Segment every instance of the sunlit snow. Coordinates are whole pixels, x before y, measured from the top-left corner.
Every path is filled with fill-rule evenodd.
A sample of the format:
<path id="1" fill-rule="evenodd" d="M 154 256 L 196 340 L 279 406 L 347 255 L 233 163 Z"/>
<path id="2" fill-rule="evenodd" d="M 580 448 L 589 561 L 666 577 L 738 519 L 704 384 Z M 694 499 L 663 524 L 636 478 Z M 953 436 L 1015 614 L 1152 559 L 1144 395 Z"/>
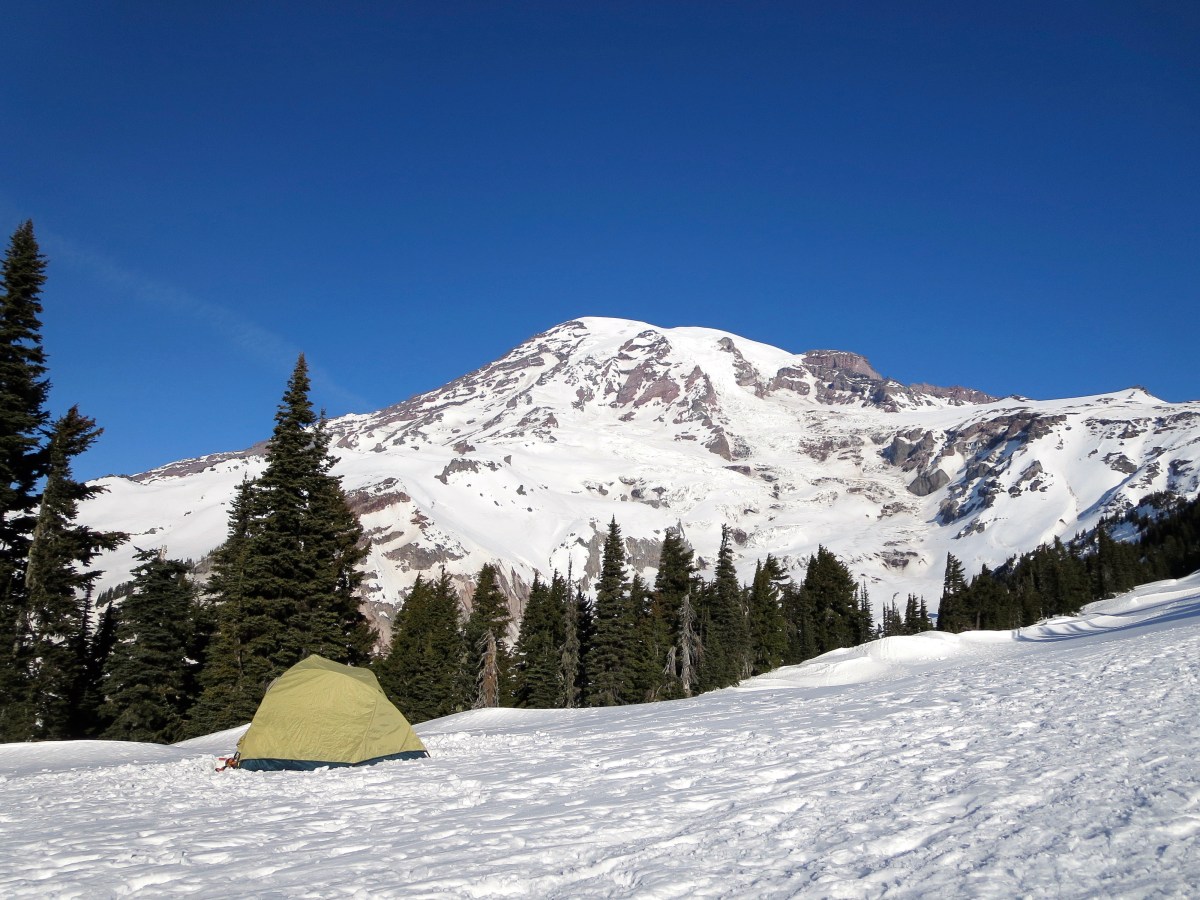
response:
<path id="1" fill-rule="evenodd" d="M 563 711 L 488 710 L 461 714 L 416 726 L 432 755 L 428 760 L 303 773 L 215 772 L 215 756 L 231 752 L 240 729 L 169 747 L 107 742 L 0 745 L 0 896 L 69 897 L 184 894 L 196 897 L 976 897 L 1189 896 L 1200 882 L 1200 573 L 1180 582 L 1163 582 L 1087 608 L 1083 614 L 1016 631 L 894 638 L 835 653 L 693 700 L 628 707 Z"/>

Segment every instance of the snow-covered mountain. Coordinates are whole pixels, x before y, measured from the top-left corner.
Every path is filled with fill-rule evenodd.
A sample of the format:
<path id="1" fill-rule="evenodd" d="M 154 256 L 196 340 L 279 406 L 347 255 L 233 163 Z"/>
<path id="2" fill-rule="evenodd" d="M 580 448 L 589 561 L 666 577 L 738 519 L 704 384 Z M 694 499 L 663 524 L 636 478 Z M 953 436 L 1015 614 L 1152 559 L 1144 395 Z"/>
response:
<path id="1" fill-rule="evenodd" d="M 1191 497 L 1200 490 L 1200 402 L 1167 403 L 1138 388 L 1078 399 L 1038 401 L 1020 397 L 995 398 L 969 389 L 900 384 L 877 373 L 861 355 L 827 350 L 796 354 L 709 328 L 662 328 L 627 320 L 584 318 L 535 336 L 496 361 L 441 388 L 376 412 L 332 421 L 337 469 L 372 542 L 365 598 L 384 621 L 417 576 L 444 567 L 466 587 L 483 562 L 498 563 L 517 602 L 537 571 L 595 575 L 603 533 L 612 518 L 622 526 L 633 566 L 651 576 L 662 534 L 679 526 L 702 562 L 713 562 L 723 524 L 732 527 L 742 576 L 769 553 L 797 568 L 823 543 L 867 583 L 876 602 L 915 591 L 936 605 L 946 552 L 953 552 L 973 572 L 1057 536 L 1069 536 L 1162 491 Z M 101 479 L 108 492 L 85 505 L 81 518 L 90 525 L 130 532 L 132 541 L 100 561 L 106 587 L 126 579 L 135 547 L 165 546 L 172 557 L 200 559 L 225 539 L 229 501 L 238 482 L 263 468 L 262 447 L 174 463 L 137 476 Z"/>

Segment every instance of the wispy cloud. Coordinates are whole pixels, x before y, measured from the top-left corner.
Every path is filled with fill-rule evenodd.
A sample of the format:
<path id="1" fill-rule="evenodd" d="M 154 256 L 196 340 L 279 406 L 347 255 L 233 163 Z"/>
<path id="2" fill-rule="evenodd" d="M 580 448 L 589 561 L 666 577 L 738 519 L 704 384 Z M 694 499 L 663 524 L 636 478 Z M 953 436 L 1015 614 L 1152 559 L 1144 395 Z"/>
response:
<path id="1" fill-rule="evenodd" d="M 195 321 L 255 364 L 286 375 L 290 373 L 301 350 L 285 338 L 227 307 L 204 299 L 178 287 L 151 278 L 58 234 L 39 228 L 38 237 L 44 253 L 55 262 L 72 266 L 133 301 L 150 308 Z M 375 408 L 369 400 L 341 385 L 313 362 L 310 355 L 308 359 L 310 378 L 318 394 L 348 410 L 367 411 Z"/>

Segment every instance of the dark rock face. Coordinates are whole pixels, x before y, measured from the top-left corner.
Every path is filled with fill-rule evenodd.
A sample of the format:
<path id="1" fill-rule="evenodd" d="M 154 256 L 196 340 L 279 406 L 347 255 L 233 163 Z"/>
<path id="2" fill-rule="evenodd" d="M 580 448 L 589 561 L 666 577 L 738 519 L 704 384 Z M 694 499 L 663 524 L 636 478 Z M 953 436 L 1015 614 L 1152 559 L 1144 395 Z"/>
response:
<path id="1" fill-rule="evenodd" d="M 851 376 L 861 376 L 870 381 L 884 381 L 883 376 L 874 369 L 865 357 L 851 352 L 819 350 L 805 353 L 804 360 L 811 370 L 827 379 L 831 378 Z"/>
<path id="2" fill-rule="evenodd" d="M 919 497 L 927 496 L 942 488 L 950 482 L 950 478 L 943 470 L 935 470 L 931 473 L 920 475 L 907 485 L 908 491 Z"/>

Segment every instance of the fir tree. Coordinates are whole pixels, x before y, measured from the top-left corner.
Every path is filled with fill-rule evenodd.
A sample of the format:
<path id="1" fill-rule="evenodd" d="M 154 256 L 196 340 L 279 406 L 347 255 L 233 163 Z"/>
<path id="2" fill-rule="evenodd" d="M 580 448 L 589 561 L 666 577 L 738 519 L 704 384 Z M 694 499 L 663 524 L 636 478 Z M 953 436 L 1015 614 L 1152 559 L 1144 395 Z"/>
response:
<path id="1" fill-rule="evenodd" d="M 575 708 L 587 702 L 588 683 L 586 662 L 591 650 L 594 631 L 592 610 L 581 588 L 572 584 L 569 575 L 565 587 L 568 597 L 564 613 L 564 640 L 560 668 L 563 694 L 559 705 L 565 708 Z"/>
<path id="2" fill-rule="evenodd" d="M 349 665 L 366 665 L 377 637 L 360 611 L 356 590 L 362 576 L 357 569 L 366 551 L 362 530 L 349 508 L 338 478 L 330 473 L 334 462 L 328 450 L 329 436 L 310 403 L 307 363 L 300 355 L 275 417 L 275 428 L 267 446 L 267 466 L 260 480 L 247 484 L 231 514 L 231 535 L 219 558 L 218 633 L 211 646 L 203 678 L 205 693 L 197 710 L 197 723 L 239 716 L 258 703 L 272 679 L 313 652 Z"/>
<path id="3" fill-rule="evenodd" d="M 786 644 L 786 632 L 781 604 L 781 590 L 785 577 L 779 562 L 770 554 L 765 560 L 757 565 L 749 599 L 750 635 L 752 654 L 752 676 L 771 671 L 782 665 Z"/>
<path id="4" fill-rule="evenodd" d="M 630 581 L 628 601 L 628 611 L 633 623 L 633 634 L 627 657 L 631 685 L 630 702 L 647 702 L 657 699 L 661 687 L 663 666 L 659 643 L 660 637 L 654 616 L 652 591 L 639 574 L 635 573 Z"/>
<path id="5" fill-rule="evenodd" d="M 506 599 L 499 586 L 497 573 L 494 565 L 486 564 L 480 570 L 469 613 L 464 628 L 465 652 L 459 678 L 460 694 L 467 707 L 499 706 L 509 693 L 510 661 L 506 638 L 511 618 Z"/>
<path id="6" fill-rule="evenodd" d="M 672 655 L 668 658 L 666 671 L 672 673 L 676 671 L 679 684 L 683 697 L 691 697 L 699 684 L 699 669 L 703 661 L 703 646 L 691 592 L 690 591 L 682 597 L 679 612 L 679 630 L 676 643 L 672 648 Z"/>
<path id="7" fill-rule="evenodd" d="M 882 609 L 880 624 L 878 630 L 878 637 L 885 638 L 909 633 L 894 597 L 891 601 L 885 604 Z M 910 609 L 912 598 L 910 594 Z"/>
<path id="8" fill-rule="evenodd" d="M 604 546 L 600 577 L 597 586 L 593 642 L 587 660 L 589 683 L 589 704 L 595 706 L 611 706 L 634 701 L 634 680 L 631 665 L 631 653 L 635 640 L 636 624 L 631 613 L 629 587 L 625 573 L 625 551 L 620 529 L 614 518 L 610 524 Z"/>
<path id="9" fill-rule="evenodd" d="M 854 621 L 854 644 L 857 645 L 874 639 L 875 630 L 872 606 L 865 580 L 856 587 L 855 597 L 857 608 L 857 615 Z"/>
<path id="10" fill-rule="evenodd" d="M 750 655 L 749 632 L 742 592 L 734 569 L 729 528 L 724 526 L 713 582 L 702 593 L 703 604 L 702 609 L 704 658 L 699 670 L 701 691 L 707 691 L 735 684 L 750 673 L 752 666 Z"/>
<path id="11" fill-rule="evenodd" d="M 104 488 L 79 482 L 72 476 L 71 461 L 90 447 L 102 431 L 73 406 L 53 427 L 50 438 L 46 481 L 30 547 L 24 588 L 28 607 L 23 629 L 29 638 L 30 680 L 34 716 L 32 735 L 43 740 L 79 737 L 86 714 L 80 709 L 86 688 L 90 637 L 90 590 L 100 573 L 87 570 L 97 554 L 117 547 L 126 536 L 115 532 L 101 532 L 75 523 L 79 503 L 103 492 Z"/>
<path id="12" fill-rule="evenodd" d="M 938 610 L 937 627 L 940 631 L 953 632 L 961 632 L 971 627 L 970 612 L 966 606 L 966 597 L 967 585 L 962 563 L 948 552 L 943 584 L 943 590 Z"/>
<path id="13" fill-rule="evenodd" d="M 187 736 L 198 736 L 234 727 L 252 719 L 261 698 L 258 688 L 271 671 L 266 658 L 276 625 L 274 619 L 260 606 L 252 616 L 246 594 L 248 549 L 252 522 L 253 484 L 244 480 L 238 487 L 231 503 L 227 538 L 214 554 L 212 574 L 207 586 L 209 600 L 206 611 L 216 626 L 199 678 L 202 692 L 190 713 Z"/>
<path id="14" fill-rule="evenodd" d="M 903 634 L 915 635 L 932 629 L 932 624 L 929 617 L 924 597 L 918 599 L 917 595 L 910 593 L 907 599 L 903 622 Z"/>
<path id="15" fill-rule="evenodd" d="M 385 692 L 413 723 L 447 715 L 465 708 L 458 691 L 458 668 L 464 653 L 464 643 L 459 622 L 458 603 L 450 578 L 444 570 L 435 584 L 418 577 L 393 624 L 392 640 L 388 653 L 372 665 Z"/>
<path id="16" fill-rule="evenodd" d="M 864 631 L 869 634 L 869 624 L 864 620 L 859 590 L 846 566 L 832 552 L 820 545 L 816 554 L 810 558 L 800 590 L 812 626 L 809 640 L 815 656 L 833 649 L 853 646 L 865 639 Z"/>
<path id="17" fill-rule="evenodd" d="M 103 736 L 110 739 L 167 743 L 180 739 L 186 711 L 195 699 L 195 666 L 189 655 L 194 639 L 196 616 L 196 593 L 185 562 L 165 558 L 159 551 L 138 551 L 132 592 L 120 604 L 114 644 L 105 667 L 103 687 L 106 697 L 102 716 L 108 724 Z"/>
<path id="18" fill-rule="evenodd" d="M 41 254 L 29 220 L 14 231 L 0 271 L 0 741 L 25 740 L 31 736 L 33 713 L 27 678 L 30 664 L 27 602 L 25 576 L 39 496 L 36 485 L 46 472 L 47 453 L 43 432 L 50 418 L 46 408 L 49 386 L 41 337 L 41 312 L 40 293 L 45 280 L 45 259 Z"/>
<path id="19" fill-rule="evenodd" d="M 817 630 L 812 598 L 801 586 L 790 583 L 785 586 L 781 603 L 784 617 L 785 641 L 784 665 L 794 665 L 818 655 Z M 809 566 L 813 565 L 814 560 L 810 559 Z"/>
<path id="20" fill-rule="evenodd" d="M 565 581 L 556 573 L 549 586 L 536 576 L 522 617 L 519 636 L 514 653 L 514 673 L 513 697 L 515 706 L 529 708 L 555 708 L 564 696 L 561 657 L 566 637 L 565 633 L 567 601 Z"/>
<path id="21" fill-rule="evenodd" d="M 693 550 L 687 546 L 677 528 L 667 529 L 661 548 L 659 563 L 652 594 L 647 651 L 661 671 L 662 679 L 655 696 L 661 700 L 689 696 L 693 686 L 697 636 L 694 610 L 689 597 L 695 573 Z M 686 658 L 689 663 L 688 681 L 685 685 L 680 667 Z M 684 614 L 684 599 L 688 597 L 686 621 Z"/>

